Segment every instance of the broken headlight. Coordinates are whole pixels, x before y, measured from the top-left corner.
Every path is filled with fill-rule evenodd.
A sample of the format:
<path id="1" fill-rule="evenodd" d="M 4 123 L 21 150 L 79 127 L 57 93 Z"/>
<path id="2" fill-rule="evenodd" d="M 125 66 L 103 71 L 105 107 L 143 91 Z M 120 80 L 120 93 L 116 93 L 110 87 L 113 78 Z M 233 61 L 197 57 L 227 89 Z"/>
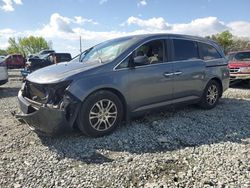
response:
<path id="1" fill-rule="evenodd" d="M 48 85 L 47 89 L 48 93 L 47 98 L 46 106 L 54 108 L 61 108 L 61 106 L 64 100 L 65 96 L 65 92 L 67 88 L 70 84 L 72 82 L 68 81 L 64 81 L 66 82 L 57 83 L 57 84 Z"/>

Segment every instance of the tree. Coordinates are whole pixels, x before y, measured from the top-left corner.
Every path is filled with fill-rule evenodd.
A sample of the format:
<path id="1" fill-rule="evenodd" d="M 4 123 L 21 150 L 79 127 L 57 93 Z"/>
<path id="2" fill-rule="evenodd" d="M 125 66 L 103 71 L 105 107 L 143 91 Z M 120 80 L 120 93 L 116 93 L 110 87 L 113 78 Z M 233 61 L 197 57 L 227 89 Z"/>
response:
<path id="1" fill-rule="evenodd" d="M 25 56 L 30 55 L 28 54 L 33 54 L 37 53 L 42 50 L 49 49 L 49 42 L 48 42 L 42 37 L 38 37 L 30 36 L 28 37 L 18 38 L 17 42 L 15 38 L 9 38 L 8 42 L 9 44 L 8 49 L 7 47 L 7 52 L 11 54 L 12 53 L 19 53 Z"/>
<path id="2" fill-rule="evenodd" d="M 234 40 L 233 44 L 230 46 L 230 51 L 234 51 L 245 50 L 249 50 L 250 48 L 250 40 L 247 38 L 239 38 L 235 37 Z"/>
<path id="3" fill-rule="evenodd" d="M 15 38 L 9 38 L 8 42 L 9 44 L 8 48 L 7 49 L 8 54 L 21 53 L 18 43 L 17 43 Z"/>
<path id="4" fill-rule="evenodd" d="M 2 55 L 6 56 L 8 54 L 6 50 L 0 49 L 0 55 Z"/>
<path id="5" fill-rule="evenodd" d="M 217 35 L 208 36 L 207 38 L 211 39 L 218 43 L 224 50 L 225 53 L 228 53 L 230 51 L 234 51 L 245 50 L 250 49 L 250 40 L 247 38 L 240 38 L 233 35 L 228 31 L 224 31 L 224 32 L 216 34 Z"/>
<path id="6" fill-rule="evenodd" d="M 216 34 L 216 35 L 209 36 L 206 38 L 209 38 L 215 41 L 223 48 L 225 52 L 228 52 L 230 48 L 233 44 L 234 40 L 233 42 L 233 35 L 228 31 L 224 31 L 224 32 Z"/>

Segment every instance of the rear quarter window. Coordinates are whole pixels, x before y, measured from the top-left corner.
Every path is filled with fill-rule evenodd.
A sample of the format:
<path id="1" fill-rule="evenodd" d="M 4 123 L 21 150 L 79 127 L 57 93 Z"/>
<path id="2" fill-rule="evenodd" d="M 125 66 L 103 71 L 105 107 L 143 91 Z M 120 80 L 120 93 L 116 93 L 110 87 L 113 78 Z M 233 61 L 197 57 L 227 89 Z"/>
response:
<path id="1" fill-rule="evenodd" d="M 219 53 L 216 48 L 211 45 L 203 43 L 199 43 L 200 53 L 202 59 L 205 60 L 210 60 L 222 58 L 222 57 Z"/>
<path id="2" fill-rule="evenodd" d="M 173 59 L 174 61 L 189 60 L 195 59 L 199 59 L 198 49 L 197 42 L 189 40 L 175 39 L 173 39 L 174 54 Z"/>

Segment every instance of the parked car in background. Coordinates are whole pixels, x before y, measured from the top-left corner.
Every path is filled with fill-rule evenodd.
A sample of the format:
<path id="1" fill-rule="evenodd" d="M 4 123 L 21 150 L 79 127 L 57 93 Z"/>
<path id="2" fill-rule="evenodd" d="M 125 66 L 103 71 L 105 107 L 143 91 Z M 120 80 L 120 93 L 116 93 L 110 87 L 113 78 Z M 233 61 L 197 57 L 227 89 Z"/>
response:
<path id="1" fill-rule="evenodd" d="M 29 58 L 39 58 L 44 55 L 52 53 L 55 53 L 55 50 L 43 50 L 41 51 L 37 54 L 32 54 L 27 57 Z"/>
<path id="2" fill-rule="evenodd" d="M 3 62 L 6 57 L 7 56 L 2 56 L 1 54 L 0 59 L 0 63 Z"/>
<path id="3" fill-rule="evenodd" d="M 0 61 L 0 85 L 1 85 L 5 84 L 8 80 L 8 72 L 7 67 L 5 61 Z"/>
<path id="4" fill-rule="evenodd" d="M 230 73 L 230 78 L 231 82 L 238 81 L 243 81 L 248 83 L 250 87 L 250 49 L 249 51 L 245 51 L 231 52 L 228 54 Z"/>
<path id="5" fill-rule="evenodd" d="M 39 56 L 42 55 L 53 53 L 55 53 L 55 50 L 43 50 L 38 53 Z"/>
<path id="6" fill-rule="evenodd" d="M 229 86 L 229 71 L 226 59 L 223 52 L 215 42 L 204 38 L 183 35 L 163 34 L 145 35 L 131 36 L 110 40 L 90 48 L 82 53 L 78 59 L 74 59 L 73 62 L 57 64 L 37 70 L 28 76 L 21 90 L 19 91 L 18 98 L 22 113 L 16 116 L 21 118 L 37 131 L 50 134 L 54 134 L 77 126 L 84 133 L 90 136 L 96 137 L 111 133 L 120 124 L 122 120 L 130 118 L 132 116 L 148 112 L 154 109 L 171 105 L 197 103 L 204 109 L 210 109 L 215 107 L 223 93 Z"/>
<path id="7" fill-rule="evenodd" d="M 28 74 L 29 74 L 34 71 L 41 68 L 54 64 L 58 63 L 71 61 L 71 54 L 69 53 L 48 53 L 50 54 L 46 54 L 39 57 L 41 58 L 29 58 L 29 59 L 26 63 L 24 70 L 21 70 L 21 73 L 24 79 Z"/>
<path id="8" fill-rule="evenodd" d="M 5 61 L 7 68 L 23 68 L 25 65 L 25 61 L 26 61 L 24 57 L 22 55 L 18 54 L 10 54 L 12 55 L 8 55 L 5 59 L 4 61 Z"/>

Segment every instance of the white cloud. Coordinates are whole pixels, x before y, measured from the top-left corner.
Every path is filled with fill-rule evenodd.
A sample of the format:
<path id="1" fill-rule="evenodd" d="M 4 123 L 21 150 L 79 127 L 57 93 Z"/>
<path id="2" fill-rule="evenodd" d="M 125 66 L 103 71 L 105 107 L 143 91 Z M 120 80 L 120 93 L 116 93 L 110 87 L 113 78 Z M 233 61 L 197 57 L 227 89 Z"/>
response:
<path id="1" fill-rule="evenodd" d="M 108 0 L 100 0 L 99 3 L 101 5 L 105 3 L 107 3 Z"/>
<path id="2" fill-rule="evenodd" d="M 51 15 L 50 19 L 50 23 L 44 27 L 45 32 L 47 29 L 49 33 L 50 32 L 57 32 L 55 31 L 63 32 L 67 32 L 65 33 L 70 32 L 68 33 L 73 32 L 70 26 L 69 25 L 71 21 L 71 19 L 67 17 L 61 16 L 60 14 L 56 13 L 55 13 Z"/>
<path id="3" fill-rule="evenodd" d="M 156 18 L 154 17 L 147 20 L 143 20 L 143 19 L 131 16 L 132 17 L 129 17 L 125 23 L 127 23 L 127 25 L 133 25 L 133 24 L 138 26 L 142 28 L 149 29 L 157 29 L 161 30 L 169 28 L 168 27 L 168 23 L 163 19 L 165 18 L 160 17 Z"/>
<path id="4" fill-rule="evenodd" d="M 137 6 L 146 6 L 147 5 L 147 1 L 145 0 L 139 0 L 139 3 L 138 1 Z"/>
<path id="5" fill-rule="evenodd" d="M 133 17 L 133 16 L 128 18 L 126 22 L 121 25 L 123 26 L 128 25 L 134 25 L 144 30 L 155 32 L 160 32 L 177 33 L 181 33 L 195 35 L 204 36 L 218 33 L 226 30 L 230 30 L 231 28 L 223 22 L 218 19 L 219 18 L 213 17 L 199 18 L 192 21 L 188 23 L 179 23 L 171 24 L 165 21 L 164 18 L 160 17 L 156 18 L 154 17 L 149 19 L 145 19 L 145 20 L 137 17 Z"/>
<path id="6" fill-rule="evenodd" d="M 0 32 L 0 38 L 2 36 L 6 36 L 7 35 L 11 36 L 16 32 L 14 30 L 9 28 L 4 28 L 6 29 L 1 29 Z"/>
<path id="7" fill-rule="evenodd" d="M 234 22 L 232 22 L 228 24 L 229 28 L 230 28 L 233 35 L 245 37 L 250 37 L 250 22 L 238 21 Z"/>
<path id="8" fill-rule="evenodd" d="M 1 6 L 1 10 L 2 9 L 5 11 L 14 11 L 13 3 L 12 0 L 2 0 L 4 4 Z"/>
<path id="9" fill-rule="evenodd" d="M 38 29 L 36 32 L 37 35 L 41 35 L 46 37 L 48 38 L 52 38 L 54 37 L 59 38 L 74 39 L 78 36 L 72 28 L 72 24 L 83 25 L 86 23 L 90 23 L 95 25 L 97 24 L 99 24 L 91 19 L 87 19 L 80 16 L 76 16 L 73 18 L 65 17 L 57 13 L 53 13 L 50 18 L 50 22 L 41 29 Z"/>
<path id="10" fill-rule="evenodd" d="M 87 19 L 80 16 L 75 16 L 73 21 L 72 19 L 72 22 L 77 24 L 82 25 L 86 23 L 91 23 L 95 25 L 99 24 L 97 23 L 99 22 L 94 21 L 91 19 Z"/>
<path id="11" fill-rule="evenodd" d="M 3 10 L 7 12 L 10 11 L 14 11 L 14 4 L 21 5 L 22 4 L 22 0 L 2 0 L 3 4 L 0 8 Z"/>
<path id="12" fill-rule="evenodd" d="M 190 34 L 194 35 L 205 36 L 218 33 L 226 30 L 230 30 L 230 28 L 223 22 L 219 20 L 215 17 L 205 17 L 207 18 L 202 18 L 196 19 L 188 23 L 179 24 L 175 24 L 171 25 L 171 30 L 169 31 L 176 33 L 181 33 Z"/>
<path id="13" fill-rule="evenodd" d="M 22 0 L 14 0 L 15 3 L 19 5 L 23 4 L 22 3 Z"/>

